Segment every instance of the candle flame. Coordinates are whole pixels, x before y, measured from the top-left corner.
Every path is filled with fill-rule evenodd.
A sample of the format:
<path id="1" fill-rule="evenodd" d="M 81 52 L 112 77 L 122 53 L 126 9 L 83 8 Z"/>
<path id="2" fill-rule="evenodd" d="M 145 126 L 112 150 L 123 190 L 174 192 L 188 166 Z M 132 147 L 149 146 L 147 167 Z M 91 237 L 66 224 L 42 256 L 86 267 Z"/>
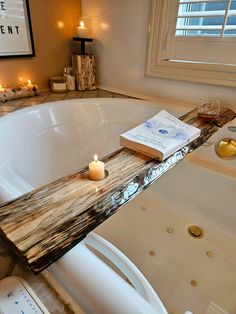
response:
<path id="1" fill-rule="evenodd" d="M 31 83 L 32 85 L 31 80 L 29 80 L 27 81 L 28 85 L 31 85 Z"/>
<path id="2" fill-rule="evenodd" d="M 96 153 L 94 156 L 94 161 L 97 162 L 98 160 L 98 155 Z"/>
<path id="3" fill-rule="evenodd" d="M 0 90 L 3 89 L 2 85 L 0 83 Z"/>
<path id="4" fill-rule="evenodd" d="M 85 25 L 84 21 L 81 20 L 80 23 L 80 28 L 85 29 Z"/>

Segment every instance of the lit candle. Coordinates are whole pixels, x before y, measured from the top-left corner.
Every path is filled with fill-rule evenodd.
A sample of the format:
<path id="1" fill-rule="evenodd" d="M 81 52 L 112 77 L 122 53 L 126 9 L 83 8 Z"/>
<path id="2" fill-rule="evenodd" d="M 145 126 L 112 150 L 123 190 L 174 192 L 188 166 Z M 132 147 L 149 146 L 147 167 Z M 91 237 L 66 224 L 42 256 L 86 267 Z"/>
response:
<path id="1" fill-rule="evenodd" d="M 80 21 L 80 24 L 77 28 L 77 35 L 81 38 L 87 38 L 88 29 L 85 27 L 85 25 L 84 21 Z"/>
<path id="2" fill-rule="evenodd" d="M 89 175 L 90 179 L 98 181 L 104 179 L 105 175 L 105 164 L 102 162 L 98 160 L 98 156 L 96 155 L 94 155 L 94 162 L 93 160 L 90 164 L 89 162 Z"/>
<path id="3" fill-rule="evenodd" d="M 32 86 L 32 85 L 30 78 L 27 82 L 27 86 Z"/>
<path id="4" fill-rule="evenodd" d="M 3 92 L 4 90 L 4 89 L 0 83 L 0 92 Z"/>

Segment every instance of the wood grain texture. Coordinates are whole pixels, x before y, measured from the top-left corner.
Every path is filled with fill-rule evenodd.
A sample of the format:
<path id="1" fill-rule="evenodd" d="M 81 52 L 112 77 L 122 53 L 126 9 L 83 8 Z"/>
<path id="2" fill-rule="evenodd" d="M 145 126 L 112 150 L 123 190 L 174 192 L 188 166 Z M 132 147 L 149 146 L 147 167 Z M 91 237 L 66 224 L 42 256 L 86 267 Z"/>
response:
<path id="1" fill-rule="evenodd" d="M 196 109 L 181 118 L 186 122 L 201 128 L 201 136 L 189 145 L 183 148 L 167 159 L 162 162 L 125 148 L 113 153 L 104 159 L 109 176 L 101 181 L 89 181 L 87 174 L 89 169 L 85 168 L 78 172 L 64 177 L 29 193 L 0 207 L 0 230 L 1 234 L 34 272 L 38 273 L 47 267 L 80 241 L 92 230 L 104 221 L 134 197 L 139 194 L 157 179 L 184 158 L 186 154 L 206 141 L 219 128 L 214 124 L 203 123 L 196 118 Z M 226 120 L 223 113 L 222 119 Z M 233 118 L 231 114 L 230 120 Z"/>
<path id="2" fill-rule="evenodd" d="M 90 90 L 91 91 L 96 89 L 96 71 L 95 56 L 93 55 L 80 55 L 74 54 L 73 56 L 72 54 L 72 59 L 73 69 L 76 80 L 77 85 L 77 89 L 80 91 Z"/>

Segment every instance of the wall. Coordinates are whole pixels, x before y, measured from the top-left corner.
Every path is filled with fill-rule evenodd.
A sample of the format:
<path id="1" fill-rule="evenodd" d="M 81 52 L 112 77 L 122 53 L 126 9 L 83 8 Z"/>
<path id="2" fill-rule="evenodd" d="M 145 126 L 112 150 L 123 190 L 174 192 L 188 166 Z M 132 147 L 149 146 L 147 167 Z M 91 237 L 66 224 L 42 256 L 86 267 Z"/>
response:
<path id="1" fill-rule="evenodd" d="M 193 104 L 198 104 L 201 97 L 219 97 L 225 105 L 236 108 L 236 88 L 223 87 L 172 80 L 153 78 L 145 76 L 146 59 L 148 35 L 148 30 L 151 0 L 82 0 L 82 12 L 83 16 L 89 16 L 94 18 L 95 47 L 97 56 L 98 72 L 98 81 L 100 86 L 117 92 L 127 92 L 133 95 L 143 95 L 146 97 L 162 97 L 181 101 Z"/>
<path id="2" fill-rule="evenodd" d="M 73 33 L 73 21 L 80 18 L 81 14 L 81 0 L 39 0 L 41 1 L 30 0 L 29 2 L 30 6 L 31 18 L 36 55 L 34 58 L 18 58 L 0 59 L 0 84 L 13 85 L 19 83 L 19 77 L 23 77 L 23 82 L 30 78 L 34 83 L 38 84 L 41 89 L 48 89 L 48 78 L 53 75 L 57 75 L 62 73 L 64 67 L 69 65 L 70 61 L 70 49 Z"/>

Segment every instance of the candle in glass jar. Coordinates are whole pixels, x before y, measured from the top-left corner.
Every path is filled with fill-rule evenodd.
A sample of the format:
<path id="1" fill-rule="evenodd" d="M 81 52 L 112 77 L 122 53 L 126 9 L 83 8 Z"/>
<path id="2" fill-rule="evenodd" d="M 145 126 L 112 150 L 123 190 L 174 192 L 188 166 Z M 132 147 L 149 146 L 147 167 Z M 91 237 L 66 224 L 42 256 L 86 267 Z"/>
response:
<path id="1" fill-rule="evenodd" d="M 31 81 L 32 80 L 28 79 L 27 84 L 27 86 L 32 87 L 33 86 Z"/>
<path id="2" fill-rule="evenodd" d="M 105 164 L 102 162 L 98 160 L 98 156 L 96 155 L 94 155 L 94 162 L 93 160 L 90 164 L 89 162 L 89 175 L 90 179 L 98 181 L 104 179 L 105 175 Z"/>
<path id="3" fill-rule="evenodd" d="M 88 30 L 86 26 L 85 25 L 84 21 L 80 21 L 80 23 L 78 27 L 77 28 L 77 35 L 81 38 L 87 38 L 88 36 Z"/>

